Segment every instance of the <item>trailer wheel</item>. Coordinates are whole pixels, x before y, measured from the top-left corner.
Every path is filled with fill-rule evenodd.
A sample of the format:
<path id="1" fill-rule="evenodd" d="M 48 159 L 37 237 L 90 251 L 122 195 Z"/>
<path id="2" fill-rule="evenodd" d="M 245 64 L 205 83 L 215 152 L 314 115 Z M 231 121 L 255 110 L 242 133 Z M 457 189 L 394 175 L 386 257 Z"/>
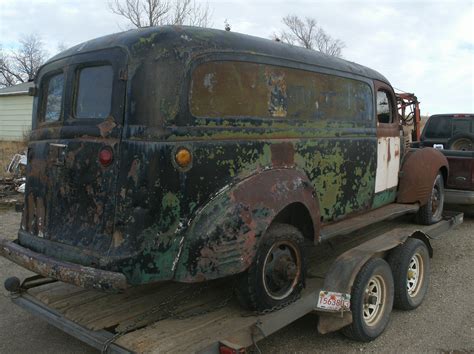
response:
<path id="1" fill-rule="evenodd" d="M 248 270 L 239 276 L 239 283 L 236 290 L 238 299 L 243 306 L 249 309 L 260 311 L 282 306 L 293 301 L 299 294 L 304 285 L 306 266 L 305 255 L 303 249 L 304 237 L 298 229 L 288 224 L 274 224 L 269 228 L 260 241 L 254 261 Z"/>
<path id="2" fill-rule="evenodd" d="M 425 225 L 430 225 L 441 221 L 443 212 L 444 202 L 444 183 L 442 174 L 439 172 L 436 177 L 433 186 L 430 197 L 427 204 L 421 207 L 418 211 L 416 217 L 418 223 Z"/>
<path id="3" fill-rule="evenodd" d="M 392 270 L 394 281 L 394 307 L 403 310 L 412 310 L 418 307 L 422 302 L 426 294 L 428 288 L 430 267 L 429 254 L 427 247 L 423 241 L 413 238 L 409 238 L 405 243 L 397 247 L 391 251 L 388 257 L 388 262 Z"/>
<path id="4" fill-rule="evenodd" d="M 392 273 L 387 262 L 380 258 L 375 258 L 368 261 L 362 268 L 356 277 L 352 288 L 351 297 L 351 307 L 353 322 L 342 330 L 345 335 L 354 340 L 366 342 L 373 340 L 379 336 L 385 329 L 389 321 L 393 304 L 394 292 L 394 287 Z"/>

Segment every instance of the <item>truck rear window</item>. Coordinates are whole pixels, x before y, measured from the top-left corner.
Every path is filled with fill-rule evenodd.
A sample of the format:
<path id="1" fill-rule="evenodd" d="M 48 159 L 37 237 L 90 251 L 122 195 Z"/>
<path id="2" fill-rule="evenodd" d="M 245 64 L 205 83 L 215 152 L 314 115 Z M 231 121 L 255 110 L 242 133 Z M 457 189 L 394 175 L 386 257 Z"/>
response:
<path id="1" fill-rule="evenodd" d="M 61 114 L 61 110 L 63 94 L 64 81 L 64 77 L 63 72 L 52 76 L 47 79 L 45 86 L 47 94 L 46 98 L 44 114 L 44 118 L 45 122 L 51 122 L 59 120 Z"/>
<path id="2" fill-rule="evenodd" d="M 104 66 L 85 67 L 80 70 L 78 76 L 78 80 L 75 109 L 75 118 L 105 118 L 110 114 L 112 94 L 113 78 L 113 68 L 109 65 L 102 65 Z"/>
<path id="3" fill-rule="evenodd" d="M 444 116 L 431 116 L 425 128 L 424 137 L 430 139 L 449 139 L 453 136 L 457 134 L 464 133 L 474 133 L 474 119 L 470 118 L 459 118 L 455 116 L 446 115 Z"/>

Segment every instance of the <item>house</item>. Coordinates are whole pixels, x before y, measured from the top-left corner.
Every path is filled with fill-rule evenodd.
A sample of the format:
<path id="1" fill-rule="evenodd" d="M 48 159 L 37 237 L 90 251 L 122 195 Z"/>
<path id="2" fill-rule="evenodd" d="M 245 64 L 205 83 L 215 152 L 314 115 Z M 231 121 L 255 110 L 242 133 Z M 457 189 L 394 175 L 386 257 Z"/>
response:
<path id="1" fill-rule="evenodd" d="M 31 130 L 32 122 L 32 115 L 33 97 L 28 95 L 28 91 L 30 87 L 33 87 L 33 82 L 28 82 L 5 88 L 0 89 L 0 141 L 19 141 L 23 140 L 25 135 Z"/>

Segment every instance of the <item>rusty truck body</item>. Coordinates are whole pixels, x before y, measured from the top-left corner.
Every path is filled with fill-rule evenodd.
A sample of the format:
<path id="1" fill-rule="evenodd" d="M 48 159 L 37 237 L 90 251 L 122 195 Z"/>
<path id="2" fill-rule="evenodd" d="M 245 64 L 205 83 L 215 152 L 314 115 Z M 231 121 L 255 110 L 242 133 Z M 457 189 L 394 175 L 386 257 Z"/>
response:
<path id="1" fill-rule="evenodd" d="M 378 220 L 391 216 L 385 207 L 394 205 L 402 212 L 417 212 L 424 224 L 441 220 L 443 184 L 448 174 L 445 156 L 431 148 L 411 152 L 403 146 L 393 90 L 386 78 L 377 72 L 357 64 L 294 46 L 230 32 L 186 27 L 157 27 L 130 31 L 88 41 L 59 54 L 42 67 L 35 81 L 33 127 L 29 144 L 25 206 L 17 241 L 2 241 L 1 254 L 38 273 L 85 287 L 112 290 L 158 281 L 198 282 L 240 274 L 251 307 L 264 308 L 290 299 L 304 284 L 304 241 L 319 242 L 347 229 L 339 226 L 378 211 Z M 259 303 L 259 291 L 270 300 Z"/>

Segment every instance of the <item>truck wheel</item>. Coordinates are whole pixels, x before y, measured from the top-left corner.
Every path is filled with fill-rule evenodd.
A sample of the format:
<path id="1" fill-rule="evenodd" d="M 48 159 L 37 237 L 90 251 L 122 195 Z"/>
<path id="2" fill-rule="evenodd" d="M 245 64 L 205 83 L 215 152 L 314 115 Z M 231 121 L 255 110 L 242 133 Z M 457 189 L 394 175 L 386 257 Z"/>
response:
<path id="1" fill-rule="evenodd" d="M 418 223 L 425 225 L 430 225 L 439 222 L 442 218 L 444 203 L 444 183 L 442 174 L 439 172 L 436 177 L 433 186 L 430 197 L 426 205 L 422 206 L 417 213 L 416 218 Z"/>
<path id="2" fill-rule="evenodd" d="M 454 135 L 447 143 L 447 147 L 449 150 L 468 151 L 474 151 L 474 134 L 466 133 L 461 133 Z"/>
<path id="3" fill-rule="evenodd" d="M 370 260 L 362 267 L 355 280 L 352 288 L 351 297 L 351 307 L 353 322 L 342 330 L 345 335 L 354 340 L 366 342 L 373 340 L 379 336 L 385 329 L 389 321 L 394 299 L 394 287 L 392 273 L 389 266 L 386 261 L 380 258 L 375 258 Z"/>
<path id="4" fill-rule="evenodd" d="M 243 306 L 249 309 L 260 311 L 282 306 L 295 300 L 304 286 L 306 267 L 305 255 L 303 249 L 304 237 L 298 229 L 288 224 L 273 224 L 266 232 L 260 241 L 254 261 L 248 270 L 239 276 L 239 283 L 236 290 L 238 299 Z"/>
<path id="5" fill-rule="evenodd" d="M 428 288 L 430 267 L 429 254 L 427 247 L 423 241 L 413 238 L 409 238 L 405 243 L 397 247 L 391 251 L 387 259 L 392 271 L 394 282 L 394 307 L 403 310 L 412 310 L 418 307 L 422 302 L 426 294 Z"/>

